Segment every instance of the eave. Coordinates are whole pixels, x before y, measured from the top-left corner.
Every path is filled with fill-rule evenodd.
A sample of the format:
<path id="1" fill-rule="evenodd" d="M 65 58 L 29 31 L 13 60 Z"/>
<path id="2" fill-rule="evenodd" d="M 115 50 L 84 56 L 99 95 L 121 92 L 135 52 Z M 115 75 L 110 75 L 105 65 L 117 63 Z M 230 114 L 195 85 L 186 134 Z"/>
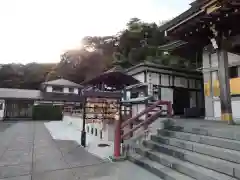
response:
<path id="1" fill-rule="evenodd" d="M 191 7 L 191 8 L 180 15 L 173 20 L 171 20 L 176 22 L 171 25 L 173 26 L 168 27 L 165 31 L 167 35 L 168 33 L 168 32 L 172 31 L 177 28 L 181 25 L 185 24 L 186 23 L 196 17 L 200 15 L 205 13 L 207 7 L 212 6 L 212 5 L 217 3 L 219 1 L 217 0 L 211 0 L 211 1 L 206 4 L 205 4 L 201 7 L 202 6 L 198 7 Z M 178 22 L 175 20 L 180 19 Z"/>
<path id="2" fill-rule="evenodd" d="M 198 11 L 175 24 L 165 30 L 165 35 L 174 39 L 178 39 L 196 44 L 203 45 L 203 46 L 210 43 L 210 39 L 215 36 L 211 28 L 213 28 L 219 32 L 223 32 L 229 36 L 234 36 L 240 33 L 240 26 L 235 22 L 238 22 L 240 17 L 240 3 L 236 0 L 212 0 L 200 7 Z"/>
<path id="3" fill-rule="evenodd" d="M 175 40 L 177 41 L 172 41 L 168 43 L 158 47 L 159 50 L 166 51 L 171 51 L 176 49 L 182 47 L 182 46 L 187 44 L 187 42 L 179 40 Z"/>

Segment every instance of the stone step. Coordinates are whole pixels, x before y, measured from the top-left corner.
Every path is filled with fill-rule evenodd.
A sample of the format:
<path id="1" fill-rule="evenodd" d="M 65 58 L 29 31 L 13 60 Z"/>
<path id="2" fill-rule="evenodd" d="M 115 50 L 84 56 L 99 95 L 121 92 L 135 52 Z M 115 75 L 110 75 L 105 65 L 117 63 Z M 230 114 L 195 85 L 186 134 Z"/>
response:
<path id="1" fill-rule="evenodd" d="M 177 147 L 157 143 L 150 140 L 148 141 L 144 141 L 143 144 L 146 147 L 167 155 L 169 155 L 184 161 L 187 161 L 194 164 L 202 166 L 206 168 L 211 169 L 218 172 L 238 178 L 240 178 L 240 168 L 239 164 L 235 163 L 234 163 L 220 159 L 206 155 L 201 154 L 187 150 L 181 149 Z"/>
<path id="2" fill-rule="evenodd" d="M 159 136 L 152 135 L 151 138 L 152 141 L 169 145 L 185 149 L 195 152 L 208 155 L 214 157 L 237 163 L 240 163 L 240 152 L 238 151 L 227 149 L 222 148 L 209 145 L 201 144 L 193 142 L 182 140 L 174 138 L 165 137 L 161 136 L 157 135 Z"/>
<path id="3" fill-rule="evenodd" d="M 240 141 L 228 139 L 226 139 L 215 137 L 203 135 L 195 134 L 184 132 L 173 131 L 164 129 L 160 129 L 162 130 L 158 130 L 158 135 L 170 137 L 174 137 L 175 138 L 199 143 L 204 144 L 220 147 L 233 150 L 240 151 Z"/>
<path id="4" fill-rule="evenodd" d="M 198 180 L 238 180 L 234 178 L 220 173 L 209 169 L 207 169 L 198 165 L 193 164 L 173 157 L 162 153 L 151 151 L 150 151 L 147 149 L 142 148 L 138 148 L 137 151 L 140 154 L 144 156 L 145 156 L 151 160 L 159 163 L 170 168 L 186 175 L 190 177 L 194 178 Z"/>
<path id="5" fill-rule="evenodd" d="M 128 158 L 130 161 L 140 166 L 156 175 L 165 180 L 194 180 L 194 179 L 190 177 L 176 171 L 175 171 L 168 167 L 162 165 L 149 159 L 138 154 L 130 154 Z M 137 173 L 136 171 L 135 173 Z"/>
<path id="6" fill-rule="evenodd" d="M 189 126 L 186 124 L 183 125 L 174 125 L 170 127 L 168 127 L 169 130 L 178 131 L 188 132 L 189 133 L 203 135 L 209 136 L 222 138 L 236 140 L 240 141 L 240 132 L 236 132 L 236 126 L 235 129 L 227 128 L 212 128 L 202 127 L 198 128 L 191 126 Z"/>

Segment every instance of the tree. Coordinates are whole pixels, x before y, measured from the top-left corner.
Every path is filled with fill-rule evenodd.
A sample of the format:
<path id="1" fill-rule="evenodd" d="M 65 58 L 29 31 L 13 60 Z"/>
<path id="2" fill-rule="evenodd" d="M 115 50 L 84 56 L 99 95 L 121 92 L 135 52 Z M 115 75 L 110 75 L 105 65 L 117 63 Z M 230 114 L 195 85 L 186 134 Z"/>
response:
<path id="1" fill-rule="evenodd" d="M 159 28 L 156 23 L 146 23 L 137 18 L 132 18 L 127 25 L 127 29 L 120 34 L 122 35 L 119 36 L 117 52 L 116 54 L 122 59 L 116 59 L 116 55 L 115 58 L 115 63 L 127 67 L 137 64 L 144 61 L 151 56 L 154 57 L 158 56 L 159 54 L 158 46 L 164 44 L 166 41 L 163 33 L 159 31 Z M 128 63 L 126 63 L 126 59 L 128 59 Z"/>
<path id="2" fill-rule="evenodd" d="M 18 64 L 10 64 L 2 65 L 1 69 L 0 70 L 0 87 L 3 88 L 16 88 L 35 89 L 39 89 L 41 83 L 44 82 L 47 75 L 50 71 L 53 65 L 55 64 L 43 64 L 31 63 L 26 65 Z"/>

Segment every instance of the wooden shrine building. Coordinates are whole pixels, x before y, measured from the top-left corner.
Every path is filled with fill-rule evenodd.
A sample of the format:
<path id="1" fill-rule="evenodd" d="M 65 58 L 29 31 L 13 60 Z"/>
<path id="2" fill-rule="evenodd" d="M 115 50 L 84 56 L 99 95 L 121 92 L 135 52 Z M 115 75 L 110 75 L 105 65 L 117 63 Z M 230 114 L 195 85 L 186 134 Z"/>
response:
<path id="1" fill-rule="evenodd" d="M 233 119 L 240 117 L 240 115 L 237 110 L 237 106 L 239 106 L 239 100 L 233 98 L 240 95 L 240 85 L 238 77 L 240 61 L 240 26 L 238 23 L 240 16 L 240 2 L 237 0 L 197 0 L 192 3 L 190 8 L 179 16 L 162 26 L 160 30 L 165 31 L 165 36 L 174 41 L 180 40 L 189 44 L 193 45 L 201 50 L 202 50 L 202 67 L 198 69 L 202 71 L 204 76 L 205 90 L 205 110 L 206 116 L 211 116 L 214 118 L 218 118 L 229 122 L 229 124 L 233 124 Z M 189 45 L 188 51 L 195 51 Z"/>
<path id="2" fill-rule="evenodd" d="M 92 79 L 86 81 L 81 84 L 85 87 L 82 91 L 83 101 L 83 115 L 82 120 L 83 124 L 82 137 L 81 137 L 83 147 L 85 144 L 86 134 L 91 134 L 103 140 L 108 141 L 116 141 L 114 133 L 117 126 L 119 127 L 118 129 L 120 132 L 120 124 L 121 124 L 119 120 L 125 119 L 124 115 L 126 114 L 125 108 L 122 109 L 121 104 L 124 88 L 127 86 L 139 83 L 139 81 L 131 76 L 124 73 L 120 70 L 114 68 L 107 71 Z M 130 112 L 130 110 L 127 111 Z"/>
<path id="3" fill-rule="evenodd" d="M 115 69 L 111 69 L 107 71 L 92 79 L 86 81 L 81 84 L 86 87 L 84 88 L 86 89 L 91 88 L 100 90 L 101 91 L 113 91 L 122 90 L 127 86 L 139 83 L 139 81 L 133 77 L 122 72 L 122 70 Z"/>

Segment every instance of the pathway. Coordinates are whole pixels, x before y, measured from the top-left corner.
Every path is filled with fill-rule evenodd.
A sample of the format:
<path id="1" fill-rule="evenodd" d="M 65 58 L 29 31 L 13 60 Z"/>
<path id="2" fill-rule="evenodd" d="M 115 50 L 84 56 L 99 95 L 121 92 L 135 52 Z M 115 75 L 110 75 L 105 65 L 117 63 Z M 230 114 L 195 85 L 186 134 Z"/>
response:
<path id="1" fill-rule="evenodd" d="M 74 180 L 78 179 L 85 180 L 112 180 L 123 179 L 127 180 L 134 179 L 149 179 L 154 180 L 159 178 L 136 166 L 128 162 L 114 163 L 104 161 L 86 151 L 74 141 L 53 140 L 47 129 L 45 127 L 43 122 L 29 122 L 0 123 L 0 180 Z M 139 172 L 134 174 L 131 172 L 135 172 Z"/>

